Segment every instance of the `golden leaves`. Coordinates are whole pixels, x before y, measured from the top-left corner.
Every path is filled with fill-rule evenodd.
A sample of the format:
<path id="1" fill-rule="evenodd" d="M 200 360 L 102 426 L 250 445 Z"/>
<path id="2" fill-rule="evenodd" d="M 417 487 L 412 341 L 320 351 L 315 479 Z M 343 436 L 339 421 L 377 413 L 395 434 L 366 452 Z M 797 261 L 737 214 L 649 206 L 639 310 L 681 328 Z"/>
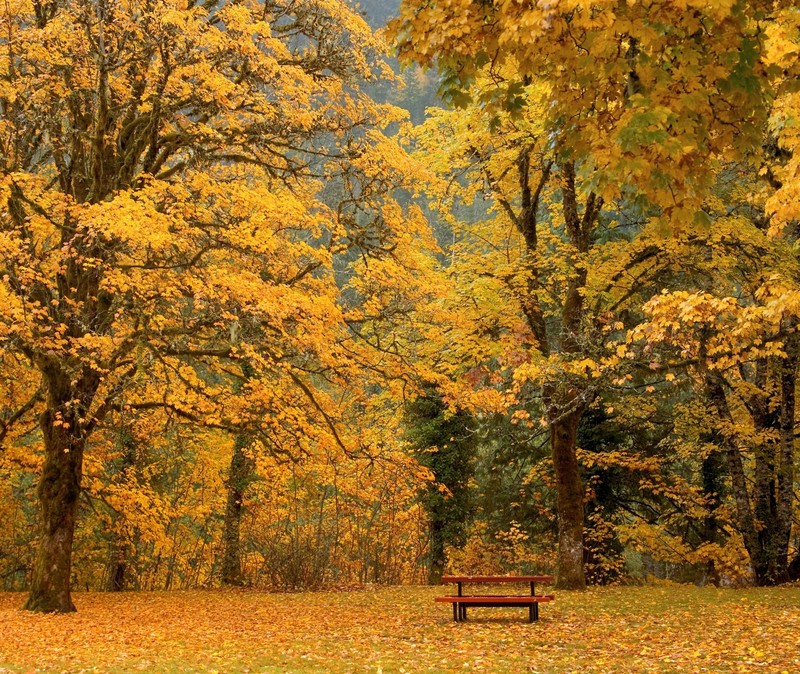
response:
<path id="1" fill-rule="evenodd" d="M 785 286 L 778 278 L 774 284 L 768 283 L 756 293 L 761 301 L 758 305 L 743 305 L 738 298 L 712 295 L 708 293 L 683 291 L 664 292 L 646 304 L 650 320 L 636 327 L 629 336 L 632 341 L 643 339 L 652 344 L 661 342 L 674 344 L 680 348 L 683 357 L 707 359 L 710 367 L 722 370 L 756 358 L 784 355 L 781 327 L 785 318 L 800 311 L 800 293 L 791 286 Z M 669 378 L 674 380 L 674 374 L 669 373 Z"/>
<path id="2" fill-rule="evenodd" d="M 766 118 L 772 80 L 756 27 L 766 14 L 783 26 L 783 17 L 791 16 L 791 3 L 750 4 L 745 12 L 736 11 L 733 0 L 642 3 L 591 2 L 501 3 L 489 6 L 464 0 L 428 5 L 407 0 L 392 28 L 404 57 L 428 64 L 437 60 L 464 92 L 487 66 L 499 76 L 504 70 L 545 83 L 551 88 L 542 118 L 559 149 L 593 168 L 598 191 L 608 201 L 630 186 L 664 211 L 677 230 L 691 221 L 711 189 L 719 161 L 757 156 L 761 146 L 761 129 Z M 773 59 L 788 59 L 794 48 L 785 47 L 789 29 L 775 29 Z M 714 40 L 702 36 L 705 30 L 713 30 Z"/>
<path id="3" fill-rule="evenodd" d="M 221 502 L 232 434 L 248 433 L 262 473 L 274 477 L 275 492 L 253 488 L 253 526 L 263 533 L 290 523 L 279 535 L 314 538 L 323 526 L 339 547 L 335 562 L 346 577 L 363 575 L 365 537 L 393 541 L 392 558 L 382 560 L 397 578 L 414 574 L 409 560 L 420 558 L 422 513 L 414 500 L 418 484 L 430 477 L 400 450 L 398 393 L 413 377 L 409 354 L 421 343 L 408 332 L 430 330 L 429 312 L 419 319 L 416 304 L 432 295 L 434 240 L 422 211 L 396 198 L 426 171 L 381 130 L 407 119 L 405 112 L 373 101 L 359 88 L 381 70 L 381 41 L 372 35 L 363 19 L 341 0 L 303 0 L 265 5 L 247 0 L 212 7 L 166 1 L 143 7 L 126 3 L 105 7 L 60 2 L 54 19 L 39 28 L 27 2 L 0 17 L 14 44 L 4 54 L 3 102 L 16 107 L 0 123 L 4 171 L 0 181 L 0 341 L 2 414 L 27 400 L 19 381 L 35 392 L 43 370 L 57 368 L 67 392 L 56 401 L 44 394 L 22 410 L 26 425 L 45 403 L 58 407 L 49 418 L 88 447 L 84 488 L 92 500 L 91 524 L 116 535 L 114 546 L 149 545 L 151 558 L 172 556 L 172 571 L 157 562 L 135 570 L 141 587 L 194 582 L 211 573 Z M 16 479 L 22 474 L 8 456 L 29 471 L 37 469 L 42 438 L 21 424 L 3 436 L 3 478 Z M 115 472 L 124 457 L 114 432 L 133 433 L 140 463 Z M 92 583 L 102 583 L 94 540 L 80 566 Z M 249 561 L 254 575 L 266 564 L 258 554 Z M 175 483 L 164 489 L 156 475 L 169 475 Z"/>
<path id="4" fill-rule="evenodd" d="M 427 672 L 569 671 L 584 674 L 598 674 L 623 670 L 636 674 L 665 671 L 734 673 L 762 669 L 779 673 L 797 670 L 798 589 L 789 588 L 740 591 L 690 587 L 666 583 L 657 586 L 596 589 L 583 593 L 562 592 L 541 614 L 539 625 L 531 626 L 521 619 L 521 610 L 475 609 L 466 625 L 456 625 L 447 611 L 432 601 L 443 589 L 411 587 L 300 594 L 270 594 L 254 592 L 217 592 L 77 594 L 79 613 L 65 617 L 24 614 L 18 611 L 19 595 L 0 595 L 0 625 L 7 636 L 0 646 L 0 663 L 11 668 L 68 671 L 162 671 L 173 669 L 206 672 L 288 671 L 293 672 Z M 63 636 L 58 644 L 52 640 L 54 630 Z"/>

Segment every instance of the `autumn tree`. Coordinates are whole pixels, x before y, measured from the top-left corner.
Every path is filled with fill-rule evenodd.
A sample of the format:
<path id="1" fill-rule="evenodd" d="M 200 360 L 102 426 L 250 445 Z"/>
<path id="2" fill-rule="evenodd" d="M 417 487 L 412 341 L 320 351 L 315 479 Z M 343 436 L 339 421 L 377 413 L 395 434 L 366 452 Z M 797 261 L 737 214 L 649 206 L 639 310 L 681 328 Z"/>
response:
<path id="1" fill-rule="evenodd" d="M 667 2 L 650 5 L 610 3 L 488 3 L 472 0 L 421 3 L 407 0 L 391 27 L 402 55 L 425 65 L 436 65 L 445 73 L 444 89 L 452 103 L 513 110 L 525 105 L 525 87 L 541 83 L 544 102 L 537 112 L 545 130 L 542 152 L 532 160 L 524 143 L 517 148 L 520 186 L 509 213 L 523 235 L 535 230 L 538 189 L 546 172 L 561 186 L 564 229 L 577 255 L 586 255 L 602 208 L 620 200 L 646 207 L 647 217 L 665 233 L 691 227 L 704 221 L 703 204 L 715 181 L 720 159 L 750 159 L 760 152 L 773 84 L 760 22 L 775 20 L 790 3 L 691 4 L 690 9 Z M 559 515 L 561 523 L 561 583 L 569 587 L 582 587 L 582 491 L 574 450 L 577 425 L 586 397 L 565 380 L 543 389 L 554 440 L 553 458 L 559 478 Z M 577 353 L 576 327 L 584 317 L 585 260 L 576 265 L 564 292 L 560 350 Z M 540 344 L 547 350 L 549 342 L 541 339 L 546 322 L 533 304 L 525 311 Z M 488 72 L 494 87 L 470 87 L 482 72 Z M 530 290 L 539 282 L 534 273 L 529 276 Z"/>
<path id="2" fill-rule="evenodd" d="M 417 216 L 407 214 L 390 196 L 411 166 L 379 129 L 399 117 L 397 111 L 376 105 L 359 93 L 358 82 L 375 77 L 381 66 L 374 56 L 380 47 L 363 21 L 343 3 L 314 0 L 197 4 L 190 2 L 10 2 L 0 19 L 2 54 L 0 141 L 0 300 L 5 308 L 0 324 L 0 355 L 38 374 L 42 383 L 6 402 L 2 434 L 8 443 L 11 424 L 38 413 L 45 458 L 38 486 L 42 523 L 27 609 L 39 611 L 71 611 L 70 562 L 85 457 L 99 428 L 116 412 L 160 410 L 197 424 L 232 432 L 253 431 L 275 453 L 294 454 L 315 441 L 308 426 L 329 427 L 330 392 L 348 358 L 340 347 L 344 322 L 332 259 L 358 248 L 364 256 L 391 257 Z M 332 207 L 320 198 L 322 184 L 340 184 L 340 197 Z M 256 374 L 242 384 L 244 362 Z"/>
<path id="3" fill-rule="evenodd" d="M 591 174 L 552 143 L 541 123 L 544 88 L 532 84 L 518 91 L 526 102 L 519 112 L 488 114 L 477 105 L 461 111 L 435 113 L 415 137 L 419 150 L 431 165 L 451 179 L 445 200 L 456 235 L 449 272 L 465 302 L 473 306 L 461 330 L 481 332 L 484 340 L 495 343 L 494 350 L 472 350 L 475 366 L 464 380 L 482 384 L 486 392 L 505 386 L 503 409 L 518 423 L 534 428 L 540 418 L 549 432 L 557 489 L 559 533 L 559 584 L 570 587 L 584 586 L 584 488 L 577 457 L 577 435 L 584 413 L 592 404 L 617 356 L 606 353 L 608 338 L 624 326 L 614 315 L 626 307 L 625 283 L 614 277 L 631 264 L 630 253 L 624 250 L 625 236 L 617 234 L 618 217 L 602 217 L 603 201 L 591 188 Z M 476 199 L 490 203 L 490 210 L 472 222 L 458 220 L 459 203 L 469 204 Z M 598 263 L 609 256 L 604 242 L 615 239 L 616 269 Z M 473 93 L 493 86 L 488 78 L 479 80 Z M 467 353 L 470 347 L 464 334 L 461 347 Z M 603 270 L 601 275 L 590 275 L 591 268 Z M 618 203 L 608 206 L 618 212 Z"/>
<path id="4" fill-rule="evenodd" d="M 686 364 L 697 398 L 707 404 L 712 442 L 730 481 L 734 524 L 746 548 L 758 585 L 776 584 L 788 579 L 790 537 L 794 518 L 796 384 L 800 349 L 797 304 L 798 277 L 796 252 L 798 213 L 793 197 L 797 189 L 797 90 L 800 35 L 796 8 L 773 13 L 765 25 L 763 57 L 770 68 L 773 91 L 769 121 L 761 126 L 761 146 L 749 164 L 727 164 L 718 174 L 715 196 L 706 202 L 710 233 L 698 233 L 704 248 L 693 255 L 684 246 L 674 263 L 679 268 L 692 259 L 692 282 L 686 290 L 666 292 L 648 304 L 651 320 L 633 334 L 653 345 L 680 347 L 673 358 Z"/>
<path id="5" fill-rule="evenodd" d="M 796 325 L 797 262 L 784 241 L 773 240 L 763 228 L 766 221 L 739 216 L 728 218 L 720 214 L 702 248 L 683 248 L 682 262 L 673 261 L 674 268 L 691 265 L 694 278 L 704 268 L 713 286 L 665 292 L 647 303 L 650 320 L 635 329 L 632 337 L 644 340 L 653 355 L 677 372 L 683 372 L 691 386 L 707 432 L 698 437 L 702 456 L 719 464 L 716 469 L 730 484 L 732 526 L 737 530 L 748 553 L 757 584 L 766 585 L 788 581 L 788 556 L 795 504 L 794 481 L 797 368 L 800 355 Z"/>

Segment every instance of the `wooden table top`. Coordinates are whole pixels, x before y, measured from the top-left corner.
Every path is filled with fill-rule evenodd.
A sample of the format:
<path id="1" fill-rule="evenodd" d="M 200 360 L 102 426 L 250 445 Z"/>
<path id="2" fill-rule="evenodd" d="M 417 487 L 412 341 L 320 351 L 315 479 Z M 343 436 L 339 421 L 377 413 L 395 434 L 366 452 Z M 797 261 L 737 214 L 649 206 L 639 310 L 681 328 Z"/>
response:
<path id="1" fill-rule="evenodd" d="M 493 583 L 516 582 L 528 582 L 551 583 L 554 581 L 554 577 L 549 575 L 530 575 L 521 576 L 506 575 L 502 576 L 443 576 L 440 583 Z"/>

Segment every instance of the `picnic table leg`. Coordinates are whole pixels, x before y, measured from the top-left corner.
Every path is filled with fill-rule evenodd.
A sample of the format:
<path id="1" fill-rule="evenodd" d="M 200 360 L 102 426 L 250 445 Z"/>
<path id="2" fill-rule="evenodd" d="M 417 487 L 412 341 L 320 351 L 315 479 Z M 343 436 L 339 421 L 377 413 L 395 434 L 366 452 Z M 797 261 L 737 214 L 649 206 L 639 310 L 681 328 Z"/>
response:
<path id="1" fill-rule="evenodd" d="M 532 602 L 529 609 L 529 622 L 537 621 L 539 617 L 538 612 L 538 602 Z M 530 582 L 531 596 L 535 596 L 535 585 L 534 580 Z"/>
<path id="2" fill-rule="evenodd" d="M 459 606 L 458 602 L 453 602 L 453 617 L 454 621 L 458 622 L 459 620 L 459 613 L 458 606 Z"/>
<path id="3" fill-rule="evenodd" d="M 461 604 L 460 606 L 461 610 L 461 621 L 466 621 L 467 619 L 467 613 L 466 608 L 467 608 L 465 604 Z"/>

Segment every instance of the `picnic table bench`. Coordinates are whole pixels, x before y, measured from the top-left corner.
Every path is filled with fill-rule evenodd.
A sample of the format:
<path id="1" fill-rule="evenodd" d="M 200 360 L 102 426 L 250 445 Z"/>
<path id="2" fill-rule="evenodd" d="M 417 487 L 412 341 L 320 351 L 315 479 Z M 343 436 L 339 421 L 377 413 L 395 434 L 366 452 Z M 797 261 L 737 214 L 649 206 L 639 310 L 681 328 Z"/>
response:
<path id="1" fill-rule="evenodd" d="M 440 581 L 444 584 L 457 584 L 457 595 L 434 598 L 436 602 L 444 602 L 453 604 L 453 617 L 456 622 L 466 621 L 468 606 L 476 607 L 517 606 L 529 608 L 529 622 L 537 621 L 539 616 L 538 607 L 539 603 L 546 603 L 554 600 L 554 595 L 536 595 L 535 583 L 551 584 L 555 578 L 549 575 L 527 576 L 512 576 L 443 576 Z M 530 583 L 530 595 L 463 595 L 463 584 Z"/>

